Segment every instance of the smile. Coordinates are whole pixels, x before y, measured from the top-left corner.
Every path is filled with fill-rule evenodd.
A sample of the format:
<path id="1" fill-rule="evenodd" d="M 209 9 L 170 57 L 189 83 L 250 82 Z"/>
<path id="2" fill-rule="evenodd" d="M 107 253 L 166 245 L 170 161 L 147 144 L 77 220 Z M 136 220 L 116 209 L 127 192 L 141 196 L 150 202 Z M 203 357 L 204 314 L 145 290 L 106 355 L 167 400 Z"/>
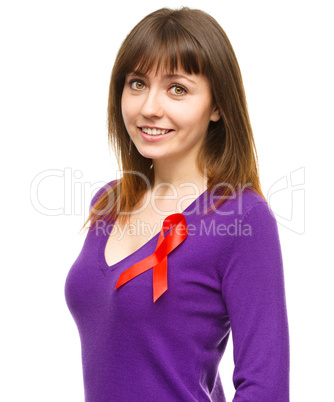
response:
<path id="1" fill-rule="evenodd" d="M 154 136 L 157 135 L 163 135 L 174 130 L 164 129 L 156 128 L 140 127 L 141 130 L 146 134 Z"/>

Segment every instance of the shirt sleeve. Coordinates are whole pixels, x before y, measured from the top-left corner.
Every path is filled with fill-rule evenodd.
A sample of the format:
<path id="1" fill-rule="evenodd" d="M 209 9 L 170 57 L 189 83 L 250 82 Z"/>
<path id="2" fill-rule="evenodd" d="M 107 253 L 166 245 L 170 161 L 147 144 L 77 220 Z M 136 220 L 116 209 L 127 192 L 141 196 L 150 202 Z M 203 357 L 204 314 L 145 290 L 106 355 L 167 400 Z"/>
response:
<path id="1" fill-rule="evenodd" d="M 241 231 L 234 241 L 233 249 L 229 261 L 222 275 L 222 296 L 228 312 L 232 332 L 234 365 L 233 380 L 235 391 L 234 402 L 289 402 L 289 334 L 282 257 L 277 222 L 267 202 L 259 202 L 246 211 L 241 219 Z"/>

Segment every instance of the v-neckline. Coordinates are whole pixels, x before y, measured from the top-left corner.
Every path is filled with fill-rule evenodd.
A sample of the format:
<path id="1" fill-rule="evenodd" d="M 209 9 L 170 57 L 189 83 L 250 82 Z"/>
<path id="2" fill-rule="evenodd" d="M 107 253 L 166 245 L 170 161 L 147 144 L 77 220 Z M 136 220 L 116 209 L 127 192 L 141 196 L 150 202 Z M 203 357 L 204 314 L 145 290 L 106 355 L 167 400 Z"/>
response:
<path id="1" fill-rule="evenodd" d="M 145 248 L 153 242 L 157 240 L 160 234 L 161 228 L 160 228 L 159 232 L 140 247 L 136 250 L 121 260 L 109 266 L 107 263 L 105 256 L 105 249 L 110 236 L 114 226 L 115 220 L 107 226 L 111 227 L 111 231 L 107 230 L 107 235 L 103 233 L 100 237 L 99 250 L 98 249 L 100 267 L 105 274 L 109 272 L 113 271 L 123 264 L 126 264 L 127 261 L 133 258 L 138 254 Z M 188 212 L 192 207 L 193 209 L 194 204 L 198 203 L 201 199 L 208 191 L 207 189 L 199 195 L 190 205 L 181 212 L 181 214 Z M 187 216 L 185 216 L 185 217 L 187 221 Z"/>

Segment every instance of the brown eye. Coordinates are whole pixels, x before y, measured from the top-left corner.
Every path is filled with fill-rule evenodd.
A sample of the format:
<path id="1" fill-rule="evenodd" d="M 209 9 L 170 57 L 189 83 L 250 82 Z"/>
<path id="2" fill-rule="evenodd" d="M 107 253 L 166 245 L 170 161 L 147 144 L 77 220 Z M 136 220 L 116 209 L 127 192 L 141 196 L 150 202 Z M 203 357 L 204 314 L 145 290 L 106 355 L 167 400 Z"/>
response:
<path id="1" fill-rule="evenodd" d="M 134 81 L 130 82 L 130 84 L 131 88 L 135 89 L 140 90 L 144 88 L 144 84 L 142 82 L 138 81 Z"/>
<path id="2" fill-rule="evenodd" d="M 187 92 L 184 87 L 179 86 L 175 85 L 171 87 L 172 94 L 175 95 L 183 95 Z"/>

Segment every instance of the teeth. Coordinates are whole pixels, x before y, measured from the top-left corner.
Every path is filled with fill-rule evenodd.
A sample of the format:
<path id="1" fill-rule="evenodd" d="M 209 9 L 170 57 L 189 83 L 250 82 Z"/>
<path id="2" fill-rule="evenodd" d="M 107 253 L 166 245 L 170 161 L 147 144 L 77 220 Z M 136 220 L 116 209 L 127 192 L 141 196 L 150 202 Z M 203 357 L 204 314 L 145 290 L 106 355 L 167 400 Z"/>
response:
<path id="1" fill-rule="evenodd" d="M 144 128 L 143 126 L 142 131 L 145 133 L 149 135 L 163 135 L 167 132 L 171 130 L 162 130 L 154 128 L 152 129 L 148 128 Z"/>

